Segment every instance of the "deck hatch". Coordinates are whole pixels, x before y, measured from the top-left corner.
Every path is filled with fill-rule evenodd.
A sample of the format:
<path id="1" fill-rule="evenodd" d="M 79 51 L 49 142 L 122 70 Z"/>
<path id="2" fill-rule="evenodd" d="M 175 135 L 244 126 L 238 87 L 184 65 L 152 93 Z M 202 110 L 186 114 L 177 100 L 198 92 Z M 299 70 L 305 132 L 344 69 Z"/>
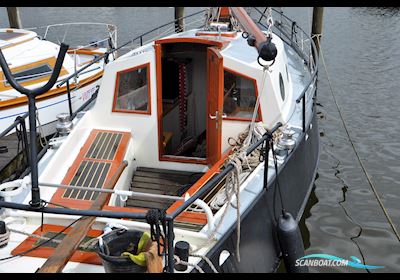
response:
<path id="1" fill-rule="evenodd" d="M 99 162 L 87 160 L 82 161 L 70 184 L 70 185 L 75 186 L 102 188 L 111 166 L 111 163 Z M 69 189 L 64 192 L 63 197 L 66 198 L 84 200 L 93 200 L 97 198 L 98 194 L 92 191 L 74 190 Z"/>
<path id="2" fill-rule="evenodd" d="M 86 141 L 72 164 L 68 170 L 61 184 L 76 186 L 98 188 L 103 188 L 108 181 L 117 170 L 124 158 L 131 136 L 130 132 L 104 130 L 93 129 L 90 133 Z M 56 203 L 70 207 L 81 209 L 86 209 L 91 206 L 98 196 L 98 192 L 86 190 L 58 189 L 52 197 L 51 202 Z"/>
<path id="3" fill-rule="evenodd" d="M 88 158 L 104 160 L 113 160 L 122 138 L 122 133 L 106 132 L 98 132 L 95 139 L 91 145 L 85 157 Z"/>

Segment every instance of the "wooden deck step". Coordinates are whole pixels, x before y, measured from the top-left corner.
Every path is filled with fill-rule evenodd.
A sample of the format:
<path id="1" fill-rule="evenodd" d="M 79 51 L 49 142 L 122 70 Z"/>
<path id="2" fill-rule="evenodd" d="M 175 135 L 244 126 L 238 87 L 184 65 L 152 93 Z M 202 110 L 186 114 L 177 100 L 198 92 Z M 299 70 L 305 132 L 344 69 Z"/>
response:
<path id="1" fill-rule="evenodd" d="M 181 171 L 158 169 L 152 168 L 138 167 L 133 177 L 130 190 L 132 191 L 164 195 L 177 195 L 179 190 L 185 187 L 189 188 L 193 184 L 204 174 L 202 173 L 196 173 Z M 166 209 L 174 203 L 174 201 L 161 199 L 147 198 L 128 198 L 126 205 L 129 207 L 136 207 L 151 208 Z"/>

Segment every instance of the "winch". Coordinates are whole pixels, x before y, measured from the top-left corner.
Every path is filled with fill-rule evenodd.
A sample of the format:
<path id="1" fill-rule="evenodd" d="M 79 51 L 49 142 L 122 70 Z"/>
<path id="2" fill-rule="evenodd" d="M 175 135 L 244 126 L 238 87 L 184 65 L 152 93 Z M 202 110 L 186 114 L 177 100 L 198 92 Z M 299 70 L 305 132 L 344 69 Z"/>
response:
<path id="1" fill-rule="evenodd" d="M 57 120 L 56 128 L 58 133 L 62 136 L 66 136 L 67 135 L 71 132 L 73 128 L 73 124 L 71 120 L 70 119 L 70 115 L 67 113 L 61 113 L 56 116 Z"/>

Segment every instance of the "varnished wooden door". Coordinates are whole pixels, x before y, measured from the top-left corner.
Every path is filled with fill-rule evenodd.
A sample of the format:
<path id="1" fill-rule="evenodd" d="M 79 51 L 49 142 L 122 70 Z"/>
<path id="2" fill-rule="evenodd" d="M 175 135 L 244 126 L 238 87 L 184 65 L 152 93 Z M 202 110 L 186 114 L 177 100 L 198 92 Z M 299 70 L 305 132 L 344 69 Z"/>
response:
<path id="1" fill-rule="evenodd" d="M 207 161 L 209 165 L 215 164 L 221 157 L 222 122 L 223 104 L 223 88 L 224 86 L 223 81 L 224 77 L 223 72 L 223 59 L 217 48 L 213 47 L 209 47 L 207 50 L 207 118 Z"/>

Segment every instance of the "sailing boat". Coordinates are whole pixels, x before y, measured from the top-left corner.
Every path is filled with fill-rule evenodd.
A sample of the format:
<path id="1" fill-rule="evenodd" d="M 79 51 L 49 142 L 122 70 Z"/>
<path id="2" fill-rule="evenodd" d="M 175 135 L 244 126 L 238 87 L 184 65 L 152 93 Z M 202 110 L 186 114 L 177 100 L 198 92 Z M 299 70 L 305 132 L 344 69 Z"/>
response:
<path id="1" fill-rule="evenodd" d="M 109 37 L 69 49 L 64 59 L 63 66 L 59 78 L 59 82 L 49 91 L 38 98 L 37 107 L 38 122 L 41 126 L 42 138 L 54 133 L 58 112 L 63 112 L 69 109 L 71 113 L 76 111 L 81 106 L 98 90 L 103 72 L 104 60 L 91 63 L 96 58 L 103 55 L 108 50 L 105 46 L 109 41 L 115 43 L 117 31 L 115 26 L 107 24 L 95 23 L 66 23 L 64 24 L 57 24 L 36 28 L 20 29 L 0 28 L 0 47 L 6 60 L 12 72 L 21 85 L 30 88 L 36 88 L 42 86 L 48 79 L 55 66 L 56 56 L 60 48 L 59 44 L 48 40 L 51 35 L 64 32 L 63 41 L 68 41 L 76 27 L 85 28 L 92 26 L 105 28 Z M 18 116 L 23 116 L 28 110 L 28 99 L 9 84 L 2 71 L 0 71 L 0 132 L 4 130 L 11 125 Z M 42 38 L 33 30 L 45 31 Z M 85 71 L 80 71 L 79 75 L 73 74 L 85 67 Z"/>
<path id="2" fill-rule="evenodd" d="M 280 22 L 273 20 L 274 9 L 252 9 L 253 20 L 243 8 L 237 7 L 208 8 L 196 22 L 205 22 L 204 26 L 157 38 L 143 43 L 143 35 L 131 40 L 141 45 L 110 63 L 105 68 L 97 102 L 91 110 L 87 111 L 60 145 L 53 149 L 51 157 L 39 165 L 39 179 L 27 177 L 0 187 L 3 227 L 0 237 L 0 272 L 64 272 L 166 271 L 171 272 L 275 272 L 279 266 L 281 251 L 276 233 L 277 220 L 280 212 L 290 213 L 297 222 L 301 218 L 315 178 L 319 153 L 319 135 L 314 100 L 316 92 L 316 61 L 312 54 L 315 47 L 309 36 L 292 21 L 279 13 Z M 127 263 L 136 266 L 132 270 L 124 267 Z M 197 13 L 184 19 L 188 23 Z"/>

